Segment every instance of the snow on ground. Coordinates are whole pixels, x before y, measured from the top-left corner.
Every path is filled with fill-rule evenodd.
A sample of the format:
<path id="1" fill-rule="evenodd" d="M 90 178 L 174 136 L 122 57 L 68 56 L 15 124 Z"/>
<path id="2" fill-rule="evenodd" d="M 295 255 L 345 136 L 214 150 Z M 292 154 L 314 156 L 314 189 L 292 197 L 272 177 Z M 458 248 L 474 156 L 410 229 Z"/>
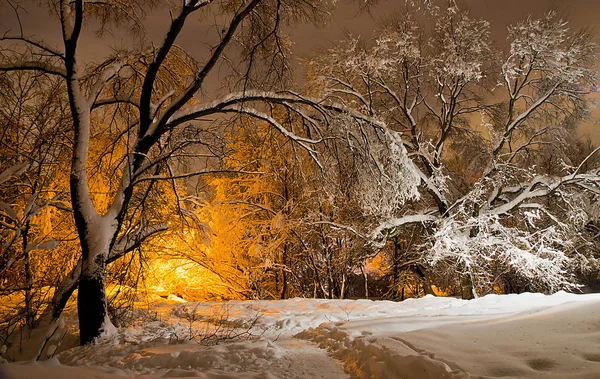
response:
<path id="1" fill-rule="evenodd" d="M 600 295 L 577 295 L 560 292 L 550 296 L 540 294 L 490 295 L 470 301 L 429 296 L 397 303 L 388 301 L 292 299 L 281 301 L 234 301 L 223 303 L 160 303 L 132 326 L 91 346 L 73 347 L 46 361 L 0 364 L 0 379 L 27 378 L 158 378 L 162 377 L 223 378 L 402 378 L 406 379 L 490 377 L 519 378 L 600 378 Z"/>

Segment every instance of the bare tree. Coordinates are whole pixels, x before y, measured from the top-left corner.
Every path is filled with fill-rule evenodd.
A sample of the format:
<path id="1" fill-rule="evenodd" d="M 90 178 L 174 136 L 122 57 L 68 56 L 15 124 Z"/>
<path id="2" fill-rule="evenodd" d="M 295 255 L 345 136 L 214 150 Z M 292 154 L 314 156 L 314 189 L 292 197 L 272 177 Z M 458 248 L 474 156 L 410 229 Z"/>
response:
<path id="1" fill-rule="evenodd" d="M 60 141 L 68 125 L 68 117 L 54 117 L 65 110 L 66 103 L 61 95 L 61 87 L 57 80 L 36 76 L 26 72 L 1 74 L 0 79 L 4 90 L 0 98 L 0 123 L 2 130 L 0 137 L 1 154 L 0 211 L 2 230 L 0 253 L 0 292 L 4 296 L 17 296 L 23 300 L 8 314 L 3 315 L 2 332 L 15 330 L 15 326 L 25 326 L 29 331 L 37 325 L 39 313 L 43 303 L 50 294 L 42 288 L 60 279 L 60 265 L 68 265 L 68 260 L 56 259 L 57 253 L 51 251 L 61 240 L 69 236 L 58 236 L 71 223 L 58 221 L 65 212 L 59 209 L 68 197 L 68 193 L 64 190 L 67 178 L 61 171 L 68 159 L 68 148 Z"/>

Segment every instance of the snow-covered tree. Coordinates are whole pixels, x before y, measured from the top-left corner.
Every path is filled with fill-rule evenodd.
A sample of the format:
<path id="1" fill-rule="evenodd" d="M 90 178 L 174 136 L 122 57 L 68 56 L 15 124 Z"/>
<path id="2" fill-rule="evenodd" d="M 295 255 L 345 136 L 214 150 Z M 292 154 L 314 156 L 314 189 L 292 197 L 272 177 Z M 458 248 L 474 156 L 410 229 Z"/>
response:
<path id="1" fill-rule="evenodd" d="M 0 83 L 4 89 L 0 97 L 0 172 L 0 296 L 11 296 L 16 300 L 11 306 L 3 309 L 0 338 L 5 338 L 17 326 L 25 326 L 30 329 L 37 325 L 42 304 L 50 295 L 47 286 L 60 280 L 61 268 L 70 264 L 70 257 L 63 257 L 54 249 L 60 240 L 68 239 L 68 233 L 62 233 L 71 226 L 63 206 L 68 197 L 65 187 L 68 179 L 63 170 L 68 161 L 69 151 L 61 141 L 61 136 L 68 127 L 68 119 L 54 116 L 65 110 L 67 104 L 62 94 L 60 83 L 56 80 L 25 73 L 0 74 Z"/>
<path id="2" fill-rule="evenodd" d="M 281 28 L 287 22 L 320 19 L 329 5 L 326 0 L 315 4 L 292 0 L 225 0 L 213 1 L 186 0 L 173 5 L 163 39 L 155 42 L 143 37 L 144 21 L 142 16 L 154 3 L 116 0 L 98 2 L 57 0 L 42 3 L 60 23 L 63 46 L 57 47 L 22 32 L 1 34 L 0 71 L 31 71 L 60 78 L 66 90 L 72 126 L 69 142 L 71 147 L 70 188 L 72 208 L 82 250 L 78 290 L 78 308 L 81 343 L 85 344 L 113 328 L 107 313 L 104 272 L 118 244 L 127 251 L 127 246 L 137 244 L 156 227 L 155 220 L 140 218 L 137 227 L 128 228 L 125 219 L 149 205 L 143 199 L 157 182 L 190 176 L 198 173 L 175 169 L 171 162 L 179 157 L 210 155 L 205 137 L 213 130 L 215 123 L 241 114 L 264 121 L 309 151 L 315 141 L 297 136 L 272 117 L 270 104 L 289 108 L 289 104 L 309 103 L 293 94 L 273 92 L 284 82 L 288 42 Z M 90 189 L 90 138 L 99 128 L 115 128 L 115 145 L 124 145 L 105 206 L 94 202 Z M 83 62 L 79 49 L 85 42 L 83 31 L 88 25 L 99 25 L 102 31 L 123 27 L 137 31 L 141 37 L 130 50 L 118 49 L 99 62 Z M 195 58 L 176 44 L 191 15 L 211 15 L 205 42 L 209 47 L 201 58 Z M 224 88 L 207 96 L 207 80 L 216 76 L 220 66 L 231 75 L 221 79 Z M 99 119 L 108 114 L 116 115 L 110 119 Z M 211 169 L 210 163 L 203 171 Z"/>
<path id="3" fill-rule="evenodd" d="M 578 254 L 572 243 L 582 225 L 571 223 L 569 215 L 585 212 L 580 205 L 566 200 L 574 193 L 596 193 L 599 180 L 597 168 L 584 166 L 572 153 L 576 125 L 586 116 L 589 101 L 586 97 L 596 80 L 595 62 L 598 50 L 588 33 L 574 31 L 553 11 L 537 19 L 530 17 L 508 29 L 508 52 L 492 47 L 488 21 L 475 19 L 451 2 L 446 8 L 431 7 L 424 15 L 434 27 L 429 28 L 409 15 L 395 18 L 368 40 L 351 38 L 336 45 L 311 63 L 315 91 L 362 114 L 361 120 L 384 135 L 394 136 L 403 149 L 372 149 L 365 156 L 381 161 L 381 151 L 405 169 L 400 170 L 393 165 L 381 166 L 370 186 L 362 186 L 360 198 L 372 220 L 371 245 L 380 248 L 408 224 L 423 223 L 429 242 L 422 246 L 422 264 L 436 269 L 443 263 L 465 277 L 465 287 L 485 277 L 487 287 L 481 286 L 477 290 L 489 291 L 505 270 L 533 282 L 531 288 L 551 290 L 573 286 L 569 265 Z M 414 185 L 416 176 L 420 196 L 406 197 L 394 202 L 387 200 L 403 193 Z M 562 164 L 549 171 L 541 170 L 550 151 Z M 362 131 L 363 146 L 377 146 L 384 138 L 372 144 Z M 348 129 L 357 128 L 352 122 L 345 122 Z M 373 171 L 363 170 L 361 175 L 373 175 Z M 390 175 L 389 169 L 394 169 L 398 176 Z"/>

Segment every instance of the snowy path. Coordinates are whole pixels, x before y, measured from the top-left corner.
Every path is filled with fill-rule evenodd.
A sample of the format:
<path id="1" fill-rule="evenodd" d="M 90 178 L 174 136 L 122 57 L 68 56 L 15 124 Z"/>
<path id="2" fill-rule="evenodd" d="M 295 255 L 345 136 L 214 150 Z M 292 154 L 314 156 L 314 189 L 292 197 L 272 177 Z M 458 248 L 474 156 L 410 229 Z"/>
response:
<path id="1" fill-rule="evenodd" d="M 533 294 L 490 296 L 470 301 L 428 297 L 399 303 L 361 300 L 351 301 L 296 299 L 281 301 L 251 301 L 247 302 L 167 304 L 159 306 L 160 320 L 142 323 L 96 345 L 69 349 L 47 362 L 0 365 L 0 379 L 33 378 L 53 379 L 90 378 L 104 379 L 130 377 L 144 378 L 277 379 L 323 378 L 328 379 L 357 378 L 450 379 L 477 378 L 600 378 L 600 295 L 577 295 L 558 293 L 551 296 Z M 205 346 L 192 341 L 174 342 L 172 336 L 183 337 L 190 327 L 180 317 L 193 308 L 199 318 L 207 317 L 224 308 L 227 321 L 235 323 L 248 320 L 259 315 L 255 326 L 261 335 L 251 340 L 229 341 L 212 346 Z"/>
<path id="2" fill-rule="evenodd" d="M 167 345 L 138 349 L 124 357 L 119 354 L 111 354 L 102 347 L 96 347 L 83 354 L 63 355 L 60 364 L 55 360 L 35 364 L 29 363 L 23 365 L 11 364 L 0 366 L 0 379 L 35 378 L 53 379 L 90 378 L 111 379 L 135 376 L 137 378 L 189 378 L 222 379 L 226 378 L 247 379 L 298 379 L 311 378 L 334 379 L 346 379 L 350 377 L 344 370 L 342 362 L 330 356 L 314 344 L 300 339 L 286 337 L 273 342 L 264 340 L 248 343 L 226 343 L 213 347 L 207 347 L 196 344 Z M 84 370 L 80 365 L 88 366 Z"/>

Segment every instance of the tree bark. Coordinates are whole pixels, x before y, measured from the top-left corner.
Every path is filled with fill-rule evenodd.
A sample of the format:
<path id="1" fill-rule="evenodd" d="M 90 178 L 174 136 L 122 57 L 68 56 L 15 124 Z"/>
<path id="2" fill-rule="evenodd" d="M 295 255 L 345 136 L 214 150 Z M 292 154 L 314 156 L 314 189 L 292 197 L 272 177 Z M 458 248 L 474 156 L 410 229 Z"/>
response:
<path id="1" fill-rule="evenodd" d="M 361 271 L 364 281 L 365 299 L 369 299 L 368 280 L 368 275 L 366 271 L 364 270 L 364 266 L 361 266 Z"/>
<path id="2" fill-rule="evenodd" d="M 106 262 L 104 254 L 98 254 L 93 257 L 89 257 L 83 261 L 78 293 L 77 304 L 80 332 L 80 344 L 83 345 L 91 342 L 105 332 L 109 322 L 107 301 L 104 284 L 105 285 L 104 275 Z"/>
<path id="3" fill-rule="evenodd" d="M 466 273 L 468 274 L 463 275 L 461 279 L 462 297 L 462 299 L 469 300 L 473 299 L 477 297 L 476 294 L 470 274 Z"/>
<path id="4" fill-rule="evenodd" d="M 393 251 L 392 274 L 392 286 L 391 291 L 394 300 L 397 300 L 398 296 L 399 289 L 400 275 L 400 242 L 397 236 L 393 238 Z M 402 300 L 404 300 L 404 294 L 402 294 Z M 401 289 L 404 291 L 404 288 Z"/>
<path id="5" fill-rule="evenodd" d="M 423 288 L 426 295 L 432 295 L 436 296 L 431 285 L 427 271 L 425 268 L 417 264 L 417 265 L 414 266 L 414 269 L 417 274 L 423 281 Z"/>
<path id="6" fill-rule="evenodd" d="M 31 267 L 31 260 L 30 253 L 28 249 L 28 240 L 30 227 L 30 223 L 28 220 L 23 230 L 22 244 L 24 253 L 25 288 L 25 301 L 26 323 L 30 331 L 34 328 L 35 324 L 34 322 L 35 314 L 33 307 L 33 281 Z"/>
<path id="7" fill-rule="evenodd" d="M 281 270 L 282 282 L 282 286 L 280 295 L 280 299 L 282 300 L 286 298 L 287 286 L 287 281 L 288 281 L 286 268 L 287 260 L 288 244 L 287 241 L 284 245 L 282 256 L 282 266 Z"/>

